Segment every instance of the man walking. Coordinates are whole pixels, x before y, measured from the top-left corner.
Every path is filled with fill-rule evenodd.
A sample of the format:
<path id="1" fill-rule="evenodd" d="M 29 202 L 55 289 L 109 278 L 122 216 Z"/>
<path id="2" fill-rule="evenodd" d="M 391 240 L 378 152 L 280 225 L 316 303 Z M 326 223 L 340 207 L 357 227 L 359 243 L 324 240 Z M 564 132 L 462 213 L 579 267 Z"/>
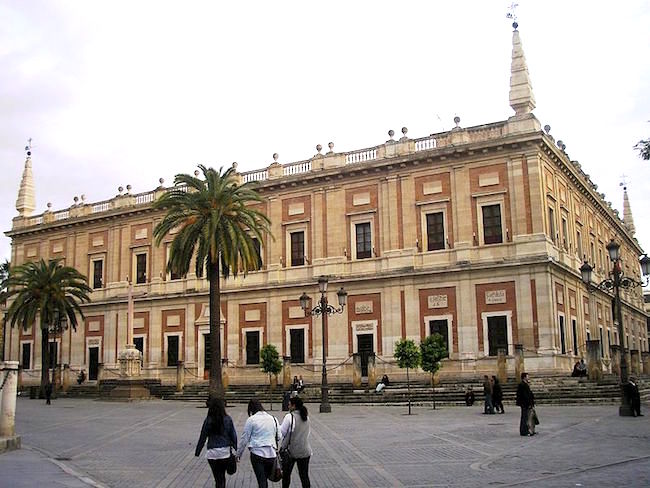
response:
<path id="1" fill-rule="evenodd" d="M 516 405 L 520 406 L 521 410 L 520 427 L 520 436 L 531 436 L 535 435 L 535 426 L 533 417 L 534 411 L 534 396 L 530 388 L 528 374 L 524 372 L 525 373 L 521 373 L 521 381 L 518 386 L 516 396 Z"/>
<path id="2" fill-rule="evenodd" d="M 641 404 L 640 399 L 640 393 L 634 377 L 629 377 L 628 382 L 624 387 L 624 392 L 627 397 L 633 412 L 632 415 L 636 417 L 637 416 L 643 416 L 640 411 Z"/>

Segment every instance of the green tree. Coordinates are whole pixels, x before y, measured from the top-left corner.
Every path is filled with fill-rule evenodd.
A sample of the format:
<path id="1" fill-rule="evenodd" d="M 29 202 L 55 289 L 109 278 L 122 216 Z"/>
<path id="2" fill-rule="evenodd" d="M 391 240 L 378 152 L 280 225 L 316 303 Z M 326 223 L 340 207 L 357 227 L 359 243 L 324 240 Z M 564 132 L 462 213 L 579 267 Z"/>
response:
<path id="1" fill-rule="evenodd" d="M 437 332 L 425 338 L 426 339 L 420 344 L 421 358 L 421 366 L 423 370 L 431 374 L 432 393 L 433 403 L 433 407 L 435 410 L 435 384 L 434 379 L 436 372 L 441 368 L 441 360 L 448 357 L 448 350 L 443 336 Z"/>
<path id="2" fill-rule="evenodd" d="M 278 375 L 282 370 L 282 362 L 280 361 L 279 354 L 275 346 L 271 344 L 267 344 L 260 350 L 261 364 L 261 370 L 269 375 L 270 397 L 270 410 L 272 410 L 272 402 L 273 388 L 272 375 Z"/>
<path id="3" fill-rule="evenodd" d="M 263 242 L 263 235 L 269 232 L 270 220 L 262 213 L 251 206 L 263 200 L 255 188 L 256 182 L 239 184 L 234 166 L 223 172 L 223 168 L 217 170 L 199 165 L 203 178 L 185 174 L 176 175 L 173 188 L 163 194 L 154 204 L 155 209 L 163 209 L 167 212 L 154 230 L 156 244 L 160 245 L 165 237 L 173 230 L 177 231 L 171 244 L 167 270 L 186 276 L 194 260 L 197 276 L 206 268 L 210 287 L 209 293 L 211 361 L 209 394 L 213 397 L 225 398 L 221 374 L 221 354 L 220 331 L 221 314 L 220 301 L 220 274 L 225 278 L 257 269 L 260 265 L 259 244 Z"/>
<path id="4" fill-rule="evenodd" d="M 644 160 L 650 160 L 650 139 L 646 139 L 648 140 L 642 140 L 637 143 L 634 147 L 638 152 L 639 150 L 639 156 Z"/>
<path id="5" fill-rule="evenodd" d="M 401 368 L 406 368 L 407 374 L 407 384 L 408 408 L 409 416 L 411 413 L 411 406 L 410 383 L 409 369 L 417 368 L 420 364 L 421 360 L 421 353 L 420 349 L 412 339 L 403 339 L 396 342 L 394 356 L 397 361 L 398 366 Z"/>
<path id="6" fill-rule="evenodd" d="M 38 316 L 41 333 L 41 396 L 49 379 L 48 365 L 50 361 L 49 354 L 49 334 L 60 331 L 65 320 L 75 331 L 78 324 L 78 317 L 85 318 L 79 304 L 89 302 L 92 289 L 88 286 L 86 277 L 71 267 L 62 266 L 59 260 L 41 260 L 37 262 L 30 262 L 12 269 L 9 277 L 6 281 L 7 286 L 6 299 L 13 298 L 7 311 L 7 319 L 13 328 L 16 324 L 26 329 L 35 323 Z"/>

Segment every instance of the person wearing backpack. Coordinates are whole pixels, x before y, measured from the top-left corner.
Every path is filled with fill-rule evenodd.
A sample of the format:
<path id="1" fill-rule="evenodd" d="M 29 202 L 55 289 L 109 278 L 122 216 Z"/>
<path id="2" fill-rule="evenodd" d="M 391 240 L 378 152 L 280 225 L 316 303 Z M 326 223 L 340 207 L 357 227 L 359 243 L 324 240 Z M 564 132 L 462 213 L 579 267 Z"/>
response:
<path id="1" fill-rule="evenodd" d="M 226 488 L 225 473 L 234 474 L 236 470 L 236 460 L 232 448 L 237 446 L 237 434 L 232 419 L 225 411 L 225 405 L 223 399 L 210 398 L 207 402 L 208 413 L 202 427 L 198 443 L 195 449 L 195 456 L 199 456 L 202 449 L 207 440 L 206 458 L 212 471 L 216 488 Z"/>
<path id="2" fill-rule="evenodd" d="M 312 452 L 309 441 L 310 431 L 310 422 L 308 418 L 308 412 L 301 398 L 297 397 L 290 398 L 289 409 L 291 412 L 284 417 L 281 427 L 281 432 L 283 440 L 280 452 L 282 463 L 283 478 L 282 479 L 282 488 L 288 488 L 290 485 L 292 471 L 295 463 L 298 465 L 298 470 L 302 488 L 310 488 L 309 469 L 309 463 Z"/>

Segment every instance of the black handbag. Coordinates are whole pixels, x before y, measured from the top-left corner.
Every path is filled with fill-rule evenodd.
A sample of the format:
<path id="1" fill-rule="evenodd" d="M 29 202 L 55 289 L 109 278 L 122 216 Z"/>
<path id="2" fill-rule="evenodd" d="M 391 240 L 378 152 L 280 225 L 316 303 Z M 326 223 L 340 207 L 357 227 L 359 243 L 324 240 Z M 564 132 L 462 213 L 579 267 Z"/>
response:
<path id="1" fill-rule="evenodd" d="M 279 453 L 282 465 L 284 466 L 290 462 L 292 458 L 289 448 L 290 447 L 292 432 L 294 424 L 294 419 L 293 414 L 289 414 L 291 415 L 291 422 L 289 439 L 286 446 L 280 448 Z"/>
<path id="2" fill-rule="evenodd" d="M 237 469 L 237 461 L 235 453 L 233 451 L 232 446 L 230 450 L 230 454 L 226 467 L 226 473 L 230 475 L 232 475 L 236 473 Z"/>
<path id="3" fill-rule="evenodd" d="M 269 480 L 273 482 L 278 482 L 282 480 L 283 473 L 282 472 L 282 467 L 279 458 L 277 439 L 278 439 L 278 428 L 277 419 L 274 417 L 276 431 L 275 432 L 276 448 L 275 446 L 276 452 L 276 457 L 274 458 L 273 465 L 272 469 L 268 477 Z"/>

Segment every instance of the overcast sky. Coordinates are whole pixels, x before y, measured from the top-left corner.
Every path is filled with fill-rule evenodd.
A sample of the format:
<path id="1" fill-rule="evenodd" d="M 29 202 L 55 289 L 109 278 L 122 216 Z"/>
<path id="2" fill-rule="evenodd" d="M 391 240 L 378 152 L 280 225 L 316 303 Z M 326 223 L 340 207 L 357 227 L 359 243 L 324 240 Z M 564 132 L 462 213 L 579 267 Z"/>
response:
<path id="1" fill-rule="evenodd" d="M 88 203 L 113 197 L 120 185 L 132 184 L 134 193 L 155 189 L 161 176 L 170 184 L 175 173 L 193 171 L 199 162 L 217 167 L 237 161 L 241 172 L 269 166 L 276 151 L 282 164 L 312 157 L 316 144 L 335 143 L 335 152 L 359 149 L 385 142 L 388 130 L 407 126 L 413 138 L 452 128 L 455 114 L 463 127 L 504 120 L 513 114 L 508 102 L 512 30 L 506 14 L 509 1 L 370 1 L 284 2 L 46 1 L 3 0 L 0 4 L 0 229 L 10 230 L 23 166 L 26 140 L 33 137 L 33 167 L 38 215 L 50 201 L 54 210 L 68 207 L 82 193 Z M 570 158 L 578 161 L 622 215 L 621 174 L 630 177 L 629 194 L 641 246 L 650 249 L 650 227 L 646 216 L 650 203 L 649 162 L 641 161 L 632 146 L 642 138 L 650 138 L 650 3 L 641 1 L 519 1 L 518 15 L 521 36 L 537 103 L 534 113 L 556 139 L 564 140 Z M 10 240 L 1 235 L 0 258 L 10 257 Z"/>

